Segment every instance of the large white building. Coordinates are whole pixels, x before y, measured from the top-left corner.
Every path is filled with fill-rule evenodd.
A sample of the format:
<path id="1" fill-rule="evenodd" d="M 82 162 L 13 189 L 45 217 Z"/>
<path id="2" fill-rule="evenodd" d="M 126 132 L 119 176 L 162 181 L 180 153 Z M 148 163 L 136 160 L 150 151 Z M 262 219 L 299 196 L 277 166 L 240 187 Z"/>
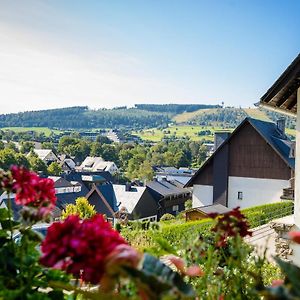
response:
<path id="1" fill-rule="evenodd" d="M 106 171 L 113 175 L 117 173 L 118 172 L 118 168 L 114 162 L 110 161 L 106 161 L 104 160 L 100 157 L 92 157 L 88 156 L 77 169 L 77 170 L 85 172 L 93 172 Z"/>

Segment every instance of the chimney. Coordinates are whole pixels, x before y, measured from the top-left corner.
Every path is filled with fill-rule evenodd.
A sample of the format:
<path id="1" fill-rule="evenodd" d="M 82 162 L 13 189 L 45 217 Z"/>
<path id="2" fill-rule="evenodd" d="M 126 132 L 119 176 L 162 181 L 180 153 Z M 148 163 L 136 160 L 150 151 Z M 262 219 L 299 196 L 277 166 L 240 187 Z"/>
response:
<path id="1" fill-rule="evenodd" d="M 295 142 L 292 142 L 290 148 L 289 158 L 295 158 Z"/>
<path id="2" fill-rule="evenodd" d="M 285 123 L 286 119 L 284 118 L 279 118 L 277 121 L 277 128 L 280 133 L 280 134 L 285 135 Z"/>
<path id="3" fill-rule="evenodd" d="M 229 137 L 230 133 L 230 132 L 225 131 L 221 131 L 217 132 L 216 130 L 214 137 L 214 151 L 216 151 L 225 140 Z"/>
<path id="4" fill-rule="evenodd" d="M 129 182 L 128 181 L 125 185 L 125 191 L 127 192 L 131 191 L 131 183 Z"/>

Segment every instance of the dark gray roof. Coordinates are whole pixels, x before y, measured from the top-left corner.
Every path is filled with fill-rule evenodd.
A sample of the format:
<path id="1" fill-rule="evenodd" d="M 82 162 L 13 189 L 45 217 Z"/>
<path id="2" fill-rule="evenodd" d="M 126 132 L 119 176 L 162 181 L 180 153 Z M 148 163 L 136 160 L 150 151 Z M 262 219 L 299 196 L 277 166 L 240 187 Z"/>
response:
<path id="1" fill-rule="evenodd" d="M 56 202 L 56 206 L 61 209 L 63 209 L 69 204 L 75 204 L 75 200 L 80 197 L 85 197 L 87 193 L 85 188 L 82 188 L 80 192 L 66 193 L 56 194 L 57 200 Z"/>
<path id="2" fill-rule="evenodd" d="M 172 195 L 177 195 L 187 193 L 189 192 L 189 190 L 185 188 L 179 187 L 178 184 L 173 183 L 170 181 L 164 180 L 158 181 L 160 180 L 153 180 L 155 181 L 148 182 L 146 186 L 154 191 L 164 197 Z"/>
<path id="3" fill-rule="evenodd" d="M 100 192 L 101 192 L 108 203 L 113 210 L 114 212 L 118 211 L 118 205 L 115 193 L 114 192 L 113 185 L 111 184 L 103 184 L 105 185 L 97 186 L 97 187 Z"/>
<path id="4" fill-rule="evenodd" d="M 216 205 L 211 205 L 199 207 L 193 208 L 186 211 L 186 212 L 195 211 L 195 210 L 203 213 L 208 214 L 213 213 L 224 214 L 230 211 L 231 211 L 231 209 L 224 206 L 220 204 L 214 204 Z"/>
<path id="5" fill-rule="evenodd" d="M 290 168 L 294 169 L 295 167 L 295 160 L 294 158 L 290 158 L 290 151 L 293 143 L 287 136 L 282 134 L 277 128 L 277 125 L 271 122 L 264 121 L 251 118 L 247 118 L 248 121 L 261 135 L 270 145 L 282 158 L 288 165 Z"/>

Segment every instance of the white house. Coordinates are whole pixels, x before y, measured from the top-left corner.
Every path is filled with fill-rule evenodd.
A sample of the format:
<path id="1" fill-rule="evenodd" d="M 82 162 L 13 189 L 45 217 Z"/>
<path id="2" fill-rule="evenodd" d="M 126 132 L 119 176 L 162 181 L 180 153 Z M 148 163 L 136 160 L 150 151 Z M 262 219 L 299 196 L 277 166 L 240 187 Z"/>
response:
<path id="1" fill-rule="evenodd" d="M 295 160 L 293 156 L 293 144 L 285 134 L 284 127 L 284 120 L 279 120 L 277 124 L 250 118 L 246 118 L 225 140 L 223 140 L 221 145 L 217 145 L 216 151 L 207 160 L 186 185 L 188 187 L 193 187 L 193 208 L 198 207 L 216 204 L 221 204 L 230 208 L 239 207 L 243 208 L 280 201 L 283 194 L 283 189 L 288 189 L 290 186 L 290 181 L 294 176 Z"/>
<path id="2" fill-rule="evenodd" d="M 118 168 L 114 162 L 109 161 L 105 161 L 100 157 L 92 157 L 88 156 L 77 169 L 77 170 L 85 172 L 93 172 L 106 171 L 112 174 L 113 175 L 118 172 Z"/>
<path id="3" fill-rule="evenodd" d="M 51 149 L 33 149 L 34 153 L 46 164 L 48 165 L 53 162 L 57 162 L 61 161 L 59 159 Z M 30 153 L 29 154 L 30 156 Z"/>

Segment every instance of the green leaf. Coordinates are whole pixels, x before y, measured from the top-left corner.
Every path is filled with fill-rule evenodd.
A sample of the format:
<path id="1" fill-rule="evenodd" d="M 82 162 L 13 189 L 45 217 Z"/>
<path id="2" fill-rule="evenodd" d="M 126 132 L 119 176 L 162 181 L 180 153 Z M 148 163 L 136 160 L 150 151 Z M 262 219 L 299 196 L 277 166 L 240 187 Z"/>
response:
<path id="1" fill-rule="evenodd" d="M 275 259 L 278 264 L 287 277 L 287 280 L 291 283 L 293 292 L 298 296 L 300 296 L 300 279 L 299 281 L 300 275 L 300 268 L 293 264 L 288 262 L 286 262 L 276 257 Z"/>
<path id="2" fill-rule="evenodd" d="M 9 219 L 10 218 L 10 214 L 8 210 L 9 209 L 4 208 L 0 208 L 0 221 Z"/>
<path id="3" fill-rule="evenodd" d="M 195 297 L 195 293 L 191 285 L 185 282 L 181 276 L 156 258 L 145 253 L 143 265 L 141 270 L 126 268 L 127 273 L 137 282 L 138 286 L 144 290 L 150 297 L 152 299 L 160 299 L 166 292 L 171 293 L 174 295 L 180 295 L 182 300 L 182 298 L 189 299 Z"/>
<path id="4" fill-rule="evenodd" d="M 2 229 L 5 230 L 9 230 L 10 228 L 11 225 L 13 229 L 15 229 L 19 226 L 19 222 L 13 221 L 14 220 L 5 219 L 7 220 L 2 220 L 0 221 Z"/>

